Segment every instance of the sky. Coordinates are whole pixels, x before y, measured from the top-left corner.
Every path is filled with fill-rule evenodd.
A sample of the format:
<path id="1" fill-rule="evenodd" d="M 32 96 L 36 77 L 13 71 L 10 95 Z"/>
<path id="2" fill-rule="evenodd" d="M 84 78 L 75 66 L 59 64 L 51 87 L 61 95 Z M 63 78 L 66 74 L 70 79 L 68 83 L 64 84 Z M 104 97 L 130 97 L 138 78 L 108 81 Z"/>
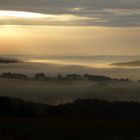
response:
<path id="1" fill-rule="evenodd" d="M 60 55 L 128 55 L 140 55 L 140 39 L 140 0 L 0 0 L 0 53 L 32 54 Z"/>

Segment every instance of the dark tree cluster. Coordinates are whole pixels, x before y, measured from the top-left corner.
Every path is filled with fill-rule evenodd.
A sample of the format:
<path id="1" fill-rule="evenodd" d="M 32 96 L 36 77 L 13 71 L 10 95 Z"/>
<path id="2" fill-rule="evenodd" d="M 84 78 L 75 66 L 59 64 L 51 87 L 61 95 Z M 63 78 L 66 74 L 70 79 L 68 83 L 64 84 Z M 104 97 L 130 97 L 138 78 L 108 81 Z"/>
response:
<path id="1" fill-rule="evenodd" d="M 26 102 L 23 100 L 14 98 L 10 98 L 3 96 L 1 96 L 0 99 L 0 116 L 15 116 L 19 117 L 17 116 L 24 117 L 35 117 L 39 115 L 43 115 L 45 114 L 45 110 L 47 109 L 49 105 L 45 104 L 46 105 L 38 103 Z"/>
<path id="2" fill-rule="evenodd" d="M 8 72 L 6 73 L 7 72 L 3 73 L 4 74 L 0 75 L 1 78 L 5 78 L 16 79 L 29 79 L 28 76 L 24 75 L 25 74 L 15 73 Z"/>

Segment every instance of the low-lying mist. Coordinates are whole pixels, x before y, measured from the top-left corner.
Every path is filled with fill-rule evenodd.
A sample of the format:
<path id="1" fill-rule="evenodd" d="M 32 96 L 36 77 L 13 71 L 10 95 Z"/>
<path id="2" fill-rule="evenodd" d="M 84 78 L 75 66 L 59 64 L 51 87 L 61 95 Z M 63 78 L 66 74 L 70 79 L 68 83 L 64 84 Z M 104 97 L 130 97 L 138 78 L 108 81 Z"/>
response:
<path id="1" fill-rule="evenodd" d="M 0 67 L 0 74 L 2 74 L 4 72 L 20 73 L 25 74 L 32 77 L 35 73 L 39 73 L 42 72 L 46 74 L 46 76 L 55 76 L 59 74 L 63 74 L 62 75 L 74 73 L 78 74 L 82 74 L 83 75 L 87 73 L 89 74 L 98 75 L 103 75 L 108 76 L 114 78 L 128 78 L 135 81 L 140 80 L 140 68 L 123 68 L 119 67 L 109 68 L 100 68 L 92 67 L 77 65 L 64 65 L 49 63 L 13 63 L 9 64 L 1 64 Z"/>
<path id="2" fill-rule="evenodd" d="M 140 102 L 140 83 L 136 82 L 114 82 L 98 83 L 86 80 L 84 81 L 65 81 L 61 82 L 55 81 L 43 81 L 23 80 L 2 79 L 0 79 L 0 96 L 4 96 L 20 98 L 25 100 L 26 101 L 38 102 L 42 103 L 57 104 L 69 102 L 71 102 L 76 99 L 83 99 L 94 98 L 107 100 L 112 101 L 136 101 Z"/>

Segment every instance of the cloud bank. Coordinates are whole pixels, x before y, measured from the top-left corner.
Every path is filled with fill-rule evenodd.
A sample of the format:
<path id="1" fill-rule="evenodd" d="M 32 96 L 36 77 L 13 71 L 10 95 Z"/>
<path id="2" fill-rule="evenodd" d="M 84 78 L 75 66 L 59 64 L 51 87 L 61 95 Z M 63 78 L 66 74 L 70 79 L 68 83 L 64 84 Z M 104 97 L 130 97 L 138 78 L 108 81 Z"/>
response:
<path id="1" fill-rule="evenodd" d="M 113 0 L 82 0 L 39 0 L 41 1 L 33 0 L 3 0 L 1 1 L 0 2 L 0 9 L 3 10 L 25 11 L 40 13 L 47 15 L 55 16 L 54 20 L 53 21 L 49 18 L 41 19 L 35 20 L 37 19 L 13 19 L 9 21 L 10 20 L 3 19 L 0 20 L 0 24 L 7 24 L 10 22 L 11 24 L 36 25 L 62 25 L 67 26 L 71 25 L 78 26 L 99 26 L 120 27 L 139 27 L 140 25 L 140 1 L 138 0 L 117 0 L 119 1 Z M 70 20 L 57 20 L 62 18 L 64 16 L 69 19 L 70 17 Z"/>

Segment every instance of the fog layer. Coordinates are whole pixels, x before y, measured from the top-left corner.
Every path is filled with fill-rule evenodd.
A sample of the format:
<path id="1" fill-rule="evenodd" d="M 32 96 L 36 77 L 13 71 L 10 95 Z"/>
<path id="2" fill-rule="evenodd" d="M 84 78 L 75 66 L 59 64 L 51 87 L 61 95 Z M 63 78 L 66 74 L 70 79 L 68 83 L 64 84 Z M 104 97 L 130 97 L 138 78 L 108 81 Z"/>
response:
<path id="1" fill-rule="evenodd" d="M 20 98 L 25 100 L 28 101 L 39 102 L 43 103 L 56 104 L 68 102 L 71 102 L 76 99 L 81 99 L 94 98 L 103 99 L 111 101 L 136 101 L 140 102 L 140 83 L 132 82 L 121 82 L 107 83 L 101 84 L 89 81 L 65 81 L 61 82 L 49 81 L 40 81 L 20 80 L 0 79 L 0 96 L 4 96 Z"/>

